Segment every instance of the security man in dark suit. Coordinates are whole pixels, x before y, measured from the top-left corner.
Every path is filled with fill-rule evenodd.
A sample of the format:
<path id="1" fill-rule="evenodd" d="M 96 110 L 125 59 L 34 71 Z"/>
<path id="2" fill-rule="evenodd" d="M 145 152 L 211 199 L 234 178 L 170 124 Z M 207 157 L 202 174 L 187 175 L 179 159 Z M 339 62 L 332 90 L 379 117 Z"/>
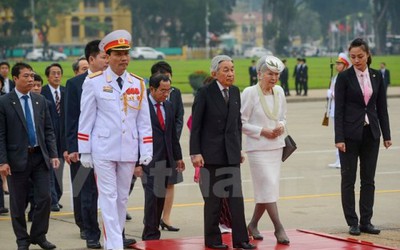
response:
<path id="1" fill-rule="evenodd" d="M 60 160 L 60 167 L 56 170 L 53 171 L 50 177 L 51 185 L 51 194 L 52 198 L 51 207 L 51 211 L 59 212 L 61 208 L 59 202 L 63 192 L 63 173 L 65 160 L 69 165 L 70 161 L 66 150 L 65 129 L 65 117 L 64 107 L 65 87 L 61 86 L 61 82 L 63 73 L 63 69 L 61 65 L 57 63 L 53 63 L 45 68 L 45 74 L 48 80 L 48 84 L 42 87 L 41 95 L 44 95 L 50 104 L 49 108 L 56 137 L 58 156 Z"/>
<path id="2" fill-rule="evenodd" d="M 30 65 L 23 63 L 16 63 L 12 69 L 12 75 L 17 87 L 9 93 L 0 97 L 0 174 L 8 176 L 12 225 L 17 239 L 18 250 L 28 250 L 30 244 L 37 244 L 44 249 L 53 249 L 57 247 L 46 239 L 49 225 L 50 205 L 51 200 L 49 187 L 50 175 L 49 169 L 59 167 L 55 136 L 46 100 L 43 96 L 30 92 L 34 79 L 34 73 Z M 25 215 L 26 200 L 28 195 L 30 184 L 30 179 L 32 180 L 36 205 L 29 235 L 27 230 Z"/>
<path id="3" fill-rule="evenodd" d="M 158 73 L 150 77 L 149 83 L 150 87 L 148 96 L 153 136 L 153 159 L 148 165 L 143 167 L 144 174 L 143 183 L 145 192 L 144 225 L 144 229 L 142 235 L 142 240 L 151 240 L 160 239 L 160 233 L 159 228 L 161 216 L 163 209 L 168 179 L 170 177 L 172 168 L 176 168 L 177 171 L 181 173 L 185 169 L 185 165 L 182 159 L 182 154 L 180 145 L 175 126 L 175 119 L 172 104 L 166 100 L 171 90 L 171 82 L 169 76 Z"/>
<path id="4" fill-rule="evenodd" d="M 373 234 L 381 233 L 371 222 L 373 211 L 375 188 L 375 178 L 381 133 L 383 137 L 383 145 L 386 149 L 392 145 L 387 107 L 385 87 L 380 72 L 369 67 L 371 60 L 371 55 L 368 44 L 362 38 L 356 38 L 349 46 L 349 58 L 354 66 L 340 73 L 337 78 L 335 88 L 335 145 L 339 150 L 341 169 L 341 196 L 344 215 L 349 228 L 349 234 L 359 236 L 361 232 Z M 359 203 L 360 219 L 356 213 L 355 198 L 355 184 L 357 175 L 358 161 L 360 170 L 360 198 Z"/>
<path id="5" fill-rule="evenodd" d="M 2 62 L 0 62 L 0 74 L 3 78 L 4 80 L 2 92 L 3 91 L 4 93 L 8 93 L 15 88 L 15 84 L 13 80 L 9 79 L 8 76 L 10 68 L 10 64 L 8 62 L 4 61 Z"/>
<path id="6" fill-rule="evenodd" d="M 227 198 L 232 218 L 232 240 L 234 248 L 255 249 L 254 245 L 250 244 L 245 222 L 243 197 L 241 183 L 240 165 L 244 159 L 241 153 L 241 131 L 242 127 L 240 109 L 240 89 L 233 85 L 235 78 L 235 74 L 233 61 L 228 55 L 218 55 L 211 60 L 211 75 L 215 80 L 199 89 L 195 98 L 192 108 L 192 127 L 190 137 L 190 150 L 191 160 L 194 167 L 201 167 L 201 181 L 200 186 L 204 201 L 204 221 L 205 243 L 206 247 L 214 249 L 225 249 L 229 247 L 222 243 L 221 233 L 218 225 L 222 204 L 222 198 Z"/>
<path id="7" fill-rule="evenodd" d="M 256 61 L 254 60 L 251 61 L 252 65 L 249 67 L 248 72 L 249 70 L 250 82 L 250 86 L 252 86 L 258 83 L 257 74 L 256 65 Z"/>
<path id="8" fill-rule="evenodd" d="M 80 229 L 82 239 L 86 239 L 86 243 L 87 247 L 92 249 L 101 248 L 99 241 L 101 232 L 99 228 L 97 211 L 98 203 L 97 201 L 98 197 L 97 187 L 95 181 L 94 172 L 93 168 L 83 168 L 79 160 L 78 147 L 78 142 L 77 138 L 80 112 L 80 103 L 82 91 L 82 85 L 88 74 L 106 69 L 108 65 L 105 52 L 100 52 L 99 46 L 100 40 L 95 40 L 88 43 L 85 48 L 85 56 L 89 64 L 89 70 L 68 80 L 66 84 L 65 113 L 66 139 L 67 149 L 71 162 L 70 168 L 73 193 L 73 201 L 75 222 Z"/>

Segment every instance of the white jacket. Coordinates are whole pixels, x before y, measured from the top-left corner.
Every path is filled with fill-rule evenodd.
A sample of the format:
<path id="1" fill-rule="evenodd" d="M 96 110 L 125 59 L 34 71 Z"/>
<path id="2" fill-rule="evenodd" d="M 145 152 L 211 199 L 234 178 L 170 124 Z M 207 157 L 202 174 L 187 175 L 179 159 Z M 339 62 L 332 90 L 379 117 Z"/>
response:
<path id="1" fill-rule="evenodd" d="M 241 99 L 241 104 L 242 132 L 247 136 L 245 150 L 247 151 L 271 150 L 280 148 L 285 146 L 284 139 L 286 135 L 286 132 L 280 136 L 274 139 L 268 139 L 261 135 L 262 128 L 274 129 L 277 125 L 279 123 L 285 126 L 286 124 L 286 101 L 283 89 L 278 85 L 274 86 L 274 91 L 277 91 L 279 109 L 278 110 L 278 121 L 273 120 L 266 116 L 262 107 L 257 90 L 258 84 L 247 88 L 242 92 Z M 269 110 L 273 110 L 271 106 Z"/>
<path id="2" fill-rule="evenodd" d="M 146 90 L 143 79 L 130 73 L 126 72 L 120 77 L 123 79 L 123 87 L 121 91 L 116 80 L 118 76 L 108 67 L 104 72 L 100 71 L 92 74 L 87 77 L 82 87 L 83 90 L 81 98 L 81 112 L 79 120 L 78 141 L 79 153 L 90 153 L 94 159 L 116 161 L 134 162 L 138 160 L 139 151 L 142 156 L 152 156 L 152 130 Z"/>

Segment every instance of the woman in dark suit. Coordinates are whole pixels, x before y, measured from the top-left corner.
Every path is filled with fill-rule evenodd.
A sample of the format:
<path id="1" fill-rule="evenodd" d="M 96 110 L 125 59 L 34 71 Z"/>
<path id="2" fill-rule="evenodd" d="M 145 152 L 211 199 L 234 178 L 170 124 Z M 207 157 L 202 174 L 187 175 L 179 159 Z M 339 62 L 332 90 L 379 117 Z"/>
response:
<path id="1" fill-rule="evenodd" d="M 342 205 L 346 221 L 350 228 L 348 234 L 355 235 L 360 235 L 361 232 L 373 234 L 379 234 L 381 231 L 371 224 L 371 220 L 373 213 L 374 196 L 375 188 L 374 180 L 379 149 L 381 131 L 383 135 L 383 145 L 387 148 L 392 145 L 390 133 L 389 120 L 387 108 L 385 88 L 382 77 L 379 71 L 369 68 L 371 61 L 371 55 L 368 45 L 364 40 L 357 38 L 350 44 L 349 51 L 349 56 L 353 66 L 338 75 L 335 90 L 335 99 L 336 103 L 335 112 L 335 146 L 339 149 L 339 153 L 341 165 L 341 191 Z M 355 210 L 355 195 L 354 186 L 356 179 L 358 160 L 360 161 L 360 176 L 361 180 L 360 195 L 360 220 Z"/>

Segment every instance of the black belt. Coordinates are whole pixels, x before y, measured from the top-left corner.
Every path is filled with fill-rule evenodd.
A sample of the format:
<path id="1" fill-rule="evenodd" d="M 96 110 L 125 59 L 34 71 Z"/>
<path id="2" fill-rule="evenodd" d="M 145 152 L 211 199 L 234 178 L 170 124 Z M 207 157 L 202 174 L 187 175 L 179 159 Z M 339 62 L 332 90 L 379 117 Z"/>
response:
<path id="1" fill-rule="evenodd" d="M 36 153 L 41 151 L 40 146 L 36 146 L 34 147 L 28 147 L 28 152 L 29 154 Z"/>

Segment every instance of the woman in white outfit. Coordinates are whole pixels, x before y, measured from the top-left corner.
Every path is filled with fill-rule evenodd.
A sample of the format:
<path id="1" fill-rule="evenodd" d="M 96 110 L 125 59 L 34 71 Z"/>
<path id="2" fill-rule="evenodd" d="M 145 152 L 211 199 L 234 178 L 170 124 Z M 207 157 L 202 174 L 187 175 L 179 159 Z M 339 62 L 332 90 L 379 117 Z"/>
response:
<path id="1" fill-rule="evenodd" d="M 331 124 L 334 124 L 335 102 L 335 93 L 334 91 L 337 77 L 337 73 L 333 78 L 332 76 L 330 87 L 327 92 L 327 97 L 329 98 L 328 107 L 328 112 L 329 116 L 331 119 Z M 339 53 L 338 58 L 336 62 L 335 68 L 338 74 L 349 68 L 351 65 L 350 61 L 345 53 Z M 338 149 L 337 151 L 336 149 L 336 159 L 334 163 L 330 164 L 328 164 L 329 167 L 336 168 L 341 168 Z"/>
<path id="2" fill-rule="evenodd" d="M 282 151 L 285 144 L 284 139 L 285 135 L 286 113 L 286 101 L 284 91 L 280 86 L 276 85 L 279 79 L 280 74 L 284 68 L 284 64 L 277 58 L 273 56 L 264 56 L 258 60 L 256 68 L 258 76 L 258 82 L 255 86 L 248 87 L 243 91 L 241 99 L 241 109 L 243 126 L 242 131 L 247 136 L 246 141 L 246 150 L 248 157 L 253 182 L 254 194 L 254 198 L 256 203 L 252 219 L 248 226 L 249 235 L 256 240 L 262 240 L 263 238 L 258 229 L 258 222 L 266 210 L 275 228 L 275 236 L 279 244 L 288 244 L 290 242 L 280 221 L 277 205 L 277 201 L 279 197 L 279 185 Z"/>

